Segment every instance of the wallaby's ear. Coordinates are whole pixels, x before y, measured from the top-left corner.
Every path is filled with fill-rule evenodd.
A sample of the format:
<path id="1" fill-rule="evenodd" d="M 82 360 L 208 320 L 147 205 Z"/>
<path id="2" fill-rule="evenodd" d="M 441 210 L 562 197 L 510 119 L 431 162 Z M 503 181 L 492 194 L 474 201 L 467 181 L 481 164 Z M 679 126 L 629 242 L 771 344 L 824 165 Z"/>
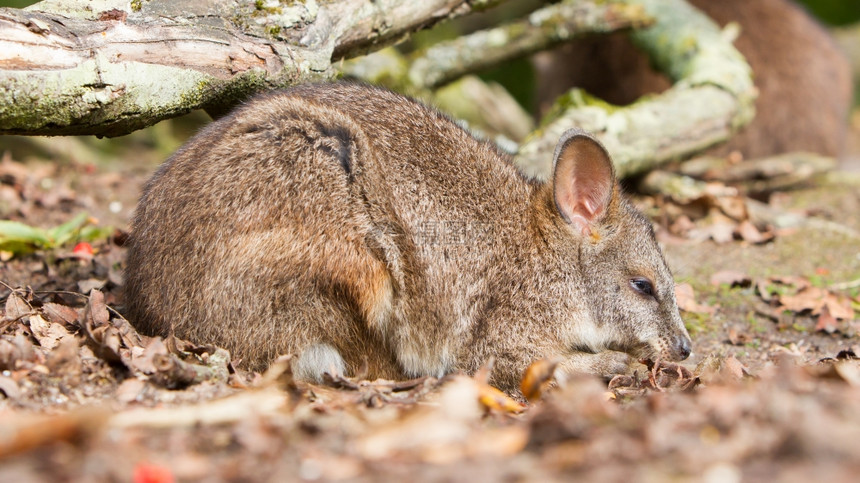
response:
<path id="1" fill-rule="evenodd" d="M 587 132 L 577 129 L 572 129 L 564 133 L 556 148 L 554 157 L 553 192 L 556 205 L 562 217 L 570 224 L 585 235 L 590 234 L 592 225 L 602 219 L 606 212 L 612 198 L 615 181 L 614 169 L 610 158 L 604 147 Z"/>

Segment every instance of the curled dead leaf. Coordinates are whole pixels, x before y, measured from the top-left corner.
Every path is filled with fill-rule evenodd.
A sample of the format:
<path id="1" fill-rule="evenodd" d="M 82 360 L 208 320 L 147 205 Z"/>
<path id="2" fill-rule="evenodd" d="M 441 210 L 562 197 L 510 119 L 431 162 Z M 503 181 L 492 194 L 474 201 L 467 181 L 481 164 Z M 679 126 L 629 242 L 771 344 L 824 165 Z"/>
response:
<path id="1" fill-rule="evenodd" d="M 479 401 L 483 407 L 489 410 L 505 413 L 518 413 L 525 409 L 523 405 L 509 397 L 505 393 L 494 387 L 487 384 L 478 383 L 478 397 Z"/>
<path id="2" fill-rule="evenodd" d="M 757 244 L 765 243 L 774 239 L 775 235 L 772 229 L 764 231 L 760 231 L 752 222 L 747 220 L 740 222 L 736 229 L 736 233 L 739 238 L 750 243 Z"/>
<path id="3" fill-rule="evenodd" d="M 80 316 L 76 310 L 70 307 L 64 305 L 53 303 L 46 303 L 41 306 L 41 311 L 44 317 L 50 321 L 57 324 L 61 324 L 69 328 L 78 326 L 77 322 Z"/>
<path id="4" fill-rule="evenodd" d="M 42 316 L 37 314 L 29 317 L 29 324 L 32 334 L 38 341 L 41 347 L 47 351 L 52 350 L 60 345 L 63 340 L 75 338 L 62 325 L 45 320 Z"/>
<path id="5" fill-rule="evenodd" d="M 556 359 L 551 360 L 547 359 L 540 359 L 529 365 L 525 372 L 521 381 L 520 388 L 522 393 L 528 401 L 533 402 L 539 400 L 544 392 L 552 383 L 554 379 L 554 373 L 560 361 Z"/>
<path id="6" fill-rule="evenodd" d="M 838 295 L 819 287 L 808 286 L 801 289 L 794 295 L 779 295 L 778 301 L 782 309 L 800 313 L 801 312 L 809 311 L 814 315 L 821 314 L 825 306 L 828 310 L 828 316 L 842 320 L 851 320 L 854 316 L 854 311 L 849 298 Z"/>
<path id="7" fill-rule="evenodd" d="M 116 363 L 123 363 L 123 358 L 120 352 L 122 345 L 122 340 L 117 329 L 111 326 L 107 307 L 104 301 L 104 296 L 99 290 L 92 290 L 87 303 L 81 316 L 81 325 L 87 337 L 87 343 L 96 355 L 109 362 Z"/>
<path id="8" fill-rule="evenodd" d="M 746 204 L 746 198 L 741 196 L 720 196 L 713 199 L 714 205 L 719 208 L 722 213 L 736 221 L 746 221 L 749 217 Z"/>
<path id="9" fill-rule="evenodd" d="M 720 374 L 725 375 L 737 380 L 750 376 L 749 370 L 733 355 L 730 355 L 723 360 L 720 369 Z"/>

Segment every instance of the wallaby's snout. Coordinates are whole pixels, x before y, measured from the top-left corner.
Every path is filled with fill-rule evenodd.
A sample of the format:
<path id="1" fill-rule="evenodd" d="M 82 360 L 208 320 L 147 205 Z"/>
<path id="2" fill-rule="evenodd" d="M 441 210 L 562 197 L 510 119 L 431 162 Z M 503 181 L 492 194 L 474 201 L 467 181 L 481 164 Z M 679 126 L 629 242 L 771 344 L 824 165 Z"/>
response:
<path id="1" fill-rule="evenodd" d="M 686 359 L 690 356 L 692 350 L 691 345 L 691 341 L 690 337 L 686 333 L 681 335 L 677 336 L 672 347 L 673 360 L 682 361 Z"/>
<path id="2" fill-rule="evenodd" d="M 678 342 L 677 347 L 677 351 L 679 356 L 679 360 L 684 360 L 688 358 L 691 353 L 691 340 L 687 335 Z"/>
<path id="3" fill-rule="evenodd" d="M 692 352 L 692 342 L 686 330 L 682 329 L 683 330 L 670 334 L 665 335 L 651 340 L 639 348 L 641 349 L 630 351 L 639 358 L 658 359 L 676 362 L 686 360 Z"/>
<path id="4" fill-rule="evenodd" d="M 674 326 L 671 330 L 661 336 L 656 340 L 650 342 L 651 349 L 655 358 L 676 362 L 685 360 L 692 354 L 692 341 L 676 309 L 676 314 L 673 318 Z"/>

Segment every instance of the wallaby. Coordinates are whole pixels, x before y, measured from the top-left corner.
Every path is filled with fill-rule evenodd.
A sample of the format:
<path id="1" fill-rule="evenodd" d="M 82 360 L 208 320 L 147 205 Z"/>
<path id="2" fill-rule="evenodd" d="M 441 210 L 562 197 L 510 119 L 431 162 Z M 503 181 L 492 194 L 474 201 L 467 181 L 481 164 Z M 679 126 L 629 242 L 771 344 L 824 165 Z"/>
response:
<path id="1" fill-rule="evenodd" d="M 529 363 L 541 357 L 561 357 L 560 371 L 581 371 L 606 376 L 626 370 L 632 356 L 684 360 L 692 346 L 676 305 L 673 281 L 649 223 L 620 193 L 609 155 L 598 141 L 582 131 L 570 131 L 558 142 L 553 180 L 543 183 L 525 178 L 491 143 L 478 141 L 441 113 L 393 92 L 360 84 L 338 83 L 300 86 L 258 97 L 201 131 L 160 168 L 146 186 L 132 223 L 125 279 L 125 302 L 130 320 L 145 333 L 177 336 L 224 346 L 250 368 L 260 370 L 280 354 L 295 354 L 293 371 L 300 379 L 319 380 L 325 372 L 392 378 L 439 376 L 458 370 L 472 373 L 494 355 L 493 384 L 512 392 Z"/>
<path id="2" fill-rule="evenodd" d="M 755 84 L 759 91 L 754 120 L 728 142 L 711 150 L 712 154 L 721 155 L 738 150 L 747 158 L 768 156 L 788 151 L 810 151 L 833 156 L 840 155 L 847 130 L 847 119 L 852 97 L 851 66 L 825 29 L 802 9 L 789 0 L 687 0 L 722 26 L 735 21 L 741 30 L 735 45 L 752 67 Z M 670 85 L 666 77 L 653 71 L 644 55 L 638 52 L 623 33 L 580 40 L 550 53 L 541 53 L 535 59 L 538 75 L 538 99 L 541 110 L 545 111 L 557 97 L 572 87 L 581 87 L 593 94 L 614 104 L 627 105 L 645 94 L 664 91 Z"/>

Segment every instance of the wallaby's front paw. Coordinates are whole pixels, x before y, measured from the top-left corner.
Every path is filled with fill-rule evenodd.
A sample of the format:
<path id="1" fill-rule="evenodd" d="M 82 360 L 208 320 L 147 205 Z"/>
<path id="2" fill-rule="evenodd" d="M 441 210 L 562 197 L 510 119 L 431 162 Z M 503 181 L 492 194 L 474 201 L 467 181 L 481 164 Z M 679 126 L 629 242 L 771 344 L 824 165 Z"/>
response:
<path id="1" fill-rule="evenodd" d="M 631 364 L 635 362 L 634 358 L 627 354 L 622 352 L 607 350 L 595 354 L 583 353 L 576 353 L 569 356 L 563 361 L 559 365 L 556 371 L 556 376 L 562 378 L 568 375 L 575 374 L 587 374 L 599 376 L 608 379 L 618 374 L 625 374 L 629 372 Z"/>

